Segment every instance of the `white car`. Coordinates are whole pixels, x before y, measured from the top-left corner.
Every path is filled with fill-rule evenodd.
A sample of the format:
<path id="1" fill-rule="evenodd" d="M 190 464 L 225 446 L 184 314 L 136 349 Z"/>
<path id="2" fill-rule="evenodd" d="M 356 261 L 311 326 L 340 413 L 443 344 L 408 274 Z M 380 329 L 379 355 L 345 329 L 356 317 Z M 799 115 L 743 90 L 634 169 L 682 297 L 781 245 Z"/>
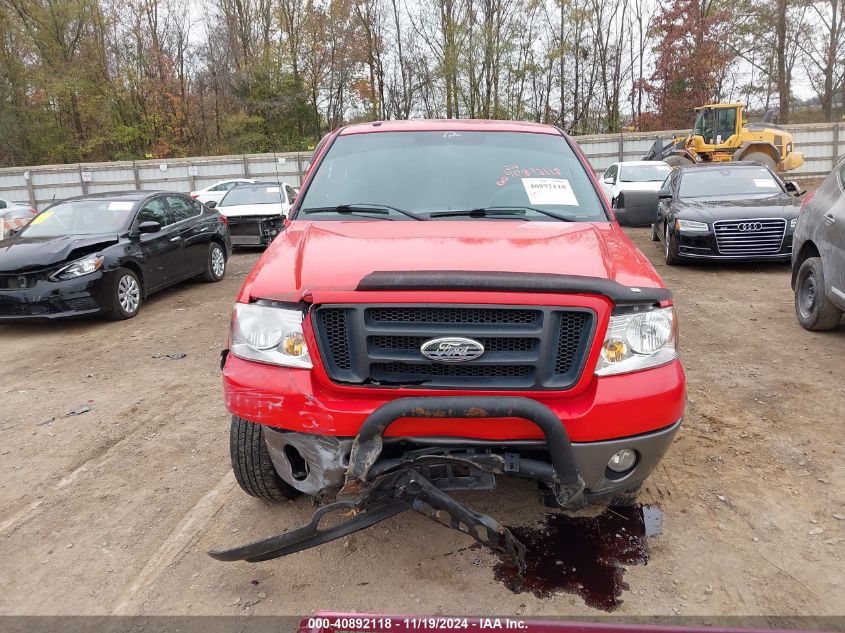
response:
<path id="1" fill-rule="evenodd" d="M 256 181 L 252 179 L 231 179 L 218 182 L 196 191 L 191 192 L 190 196 L 204 204 L 213 201 L 219 203 L 228 191 L 239 184 L 246 183 L 255 183 Z"/>
<path id="2" fill-rule="evenodd" d="M 615 207 L 619 193 L 623 191 L 658 191 L 672 170 L 671 166 L 661 161 L 627 161 L 615 163 L 606 169 L 601 178 L 601 185 L 612 207 Z"/>
<path id="3" fill-rule="evenodd" d="M 4 239 L 13 230 L 21 228 L 27 224 L 34 218 L 37 213 L 35 209 L 27 204 L 17 203 L 7 199 L 0 198 L 0 239 Z"/>
<path id="4" fill-rule="evenodd" d="M 282 230 L 285 219 L 296 197 L 295 189 L 288 184 L 270 183 L 239 184 L 228 191 L 219 204 L 213 202 L 207 205 L 214 208 L 224 217 L 228 224 L 233 246 L 266 246 Z"/>

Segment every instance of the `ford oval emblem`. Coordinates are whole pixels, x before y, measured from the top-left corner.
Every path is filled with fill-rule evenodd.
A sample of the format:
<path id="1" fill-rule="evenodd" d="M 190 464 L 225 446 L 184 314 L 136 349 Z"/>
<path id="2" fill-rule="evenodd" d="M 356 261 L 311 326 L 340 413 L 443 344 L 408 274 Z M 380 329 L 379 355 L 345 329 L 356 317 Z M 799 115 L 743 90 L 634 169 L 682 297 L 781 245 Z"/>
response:
<path id="1" fill-rule="evenodd" d="M 422 344 L 420 351 L 422 355 L 434 361 L 449 363 L 466 362 L 479 358 L 485 351 L 481 343 L 472 339 L 459 337 L 446 337 L 429 340 Z"/>

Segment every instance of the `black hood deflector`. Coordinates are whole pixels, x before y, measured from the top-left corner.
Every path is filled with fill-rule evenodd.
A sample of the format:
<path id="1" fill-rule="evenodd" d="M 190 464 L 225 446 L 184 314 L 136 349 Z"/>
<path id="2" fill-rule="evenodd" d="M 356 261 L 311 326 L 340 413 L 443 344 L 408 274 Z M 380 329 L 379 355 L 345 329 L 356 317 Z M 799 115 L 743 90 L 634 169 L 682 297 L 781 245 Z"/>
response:
<path id="1" fill-rule="evenodd" d="M 364 277 L 357 286 L 357 291 L 438 290 L 586 294 L 595 294 L 605 296 L 617 305 L 652 304 L 669 300 L 673 297 L 670 289 L 651 287 L 629 287 L 606 278 L 546 273 L 492 272 L 464 271 L 376 271 Z"/>

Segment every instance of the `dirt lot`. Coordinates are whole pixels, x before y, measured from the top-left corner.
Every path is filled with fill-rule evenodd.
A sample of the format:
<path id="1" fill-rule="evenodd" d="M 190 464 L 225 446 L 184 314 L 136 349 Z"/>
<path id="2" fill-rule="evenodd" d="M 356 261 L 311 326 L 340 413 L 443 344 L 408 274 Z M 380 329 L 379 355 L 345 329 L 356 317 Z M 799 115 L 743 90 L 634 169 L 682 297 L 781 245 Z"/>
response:
<path id="1" fill-rule="evenodd" d="M 321 609 L 392 612 L 521 615 L 596 615 L 578 596 L 564 593 L 545 599 L 511 592 L 493 578 L 494 556 L 468 547 L 470 539 L 409 512 L 351 537 L 292 557 L 257 565 L 216 563 L 204 553 L 211 547 L 233 545 L 303 523 L 312 512 L 307 501 L 272 507 L 239 491 L 228 466 L 228 424 L 217 366 L 234 295 L 257 256 L 237 253 L 224 283 L 188 284 L 154 297 L 135 320 L 0 327 L 0 614 L 306 614 Z M 845 513 L 845 456 L 843 447 L 845 326 L 825 335 L 806 332 L 795 322 L 787 265 L 665 267 L 643 228 L 629 231 L 674 290 L 682 329 L 682 353 L 689 380 L 689 404 L 683 429 L 642 497 L 666 511 L 662 535 L 651 540 L 651 562 L 625 572 L 630 588 L 616 614 L 845 615 L 845 521 L 833 517 Z M 543 516 L 532 484 L 503 481 L 497 493 L 472 496 L 472 504 L 509 524 L 530 524 Z M 179 352 L 188 354 L 177 361 L 154 356 Z M 89 412 L 66 416 L 86 403 Z"/>

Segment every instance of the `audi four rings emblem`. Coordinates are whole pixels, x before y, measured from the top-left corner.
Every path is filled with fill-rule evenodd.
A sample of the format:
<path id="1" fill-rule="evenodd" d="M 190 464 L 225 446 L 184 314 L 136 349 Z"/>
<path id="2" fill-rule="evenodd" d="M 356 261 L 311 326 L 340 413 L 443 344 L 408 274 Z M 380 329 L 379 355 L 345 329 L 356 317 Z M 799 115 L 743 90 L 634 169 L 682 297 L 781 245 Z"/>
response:
<path id="1" fill-rule="evenodd" d="M 738 231 L 743 232 L 753 232 L 760 231 L 764 228 L 761 222 L 747 222 L 745 223 L 741 223 L 737 225 Z"/>

